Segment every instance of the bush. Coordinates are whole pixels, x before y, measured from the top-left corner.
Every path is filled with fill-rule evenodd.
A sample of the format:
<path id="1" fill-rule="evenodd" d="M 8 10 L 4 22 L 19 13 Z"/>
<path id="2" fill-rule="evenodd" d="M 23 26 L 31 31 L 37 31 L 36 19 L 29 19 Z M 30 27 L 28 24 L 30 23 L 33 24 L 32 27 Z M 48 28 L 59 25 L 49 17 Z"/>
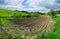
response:
<path id="1" fill-rule="evenodd" d="M 51 8 L 50 12 L 47 13 L 51 16 L 55 16 L 56 14 L 56 12 L 52 9 Z"/>

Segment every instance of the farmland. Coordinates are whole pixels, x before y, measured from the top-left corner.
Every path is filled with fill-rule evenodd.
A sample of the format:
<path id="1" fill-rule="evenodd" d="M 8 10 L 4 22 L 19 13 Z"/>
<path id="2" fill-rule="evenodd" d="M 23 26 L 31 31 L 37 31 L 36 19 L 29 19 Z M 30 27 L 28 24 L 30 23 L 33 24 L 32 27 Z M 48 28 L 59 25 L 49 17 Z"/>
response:
<path id="1" fill-rule="evenodd" d="M 60 36 L 59 34 L 60 27 L 59 26 L 60 26 L 60 16 L 54 16 L 54 17 L 49 16 L 48 14 L 46 15 L 45 14 L 41 15 L 40 13 L 36 12 L 17 11 L 17 10 L 6 10 L 6 9 L 0 9 L 0 39 L 60 39 L 59 35 Z M 54 20 L 54 21 L 53 21 Z M 54 24 L 54 25 L 53 24 Z M 53 25 L 53 26 L 52 25 Z M 56 37 L 55 37 L 56 36 Z"/>

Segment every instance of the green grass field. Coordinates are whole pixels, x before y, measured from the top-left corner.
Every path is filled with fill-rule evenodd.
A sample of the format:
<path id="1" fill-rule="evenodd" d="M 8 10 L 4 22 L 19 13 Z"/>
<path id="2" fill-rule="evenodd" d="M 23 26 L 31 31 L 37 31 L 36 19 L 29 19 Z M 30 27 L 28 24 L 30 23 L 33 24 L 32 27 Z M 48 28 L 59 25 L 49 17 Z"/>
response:
<path id="1" fill-rule="evenodd" d="M 55 16 L 54 19 L 56 23 L 54 26 L 55 28 L 54 27 L 53 31 L 49 32 L 46 37 L 48 38 L 46 39 L 60 39 L 60 16 Z"/>

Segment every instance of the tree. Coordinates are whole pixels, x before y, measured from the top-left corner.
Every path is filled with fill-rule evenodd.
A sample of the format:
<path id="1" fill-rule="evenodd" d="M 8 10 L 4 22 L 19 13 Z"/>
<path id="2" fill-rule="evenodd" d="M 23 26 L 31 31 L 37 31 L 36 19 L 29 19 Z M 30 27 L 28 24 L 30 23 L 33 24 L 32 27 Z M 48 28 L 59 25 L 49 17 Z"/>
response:
<path id="1" fill-rule="evenodd" d="M 52 16 L 55 16 L 56 14 L 54 10 L 52 8 L 48 14 Z"/>
<path id="2" fill-rule="evenodd" d="M 60 10 L 58 10 L 57 13 L 60 14 Z"/>

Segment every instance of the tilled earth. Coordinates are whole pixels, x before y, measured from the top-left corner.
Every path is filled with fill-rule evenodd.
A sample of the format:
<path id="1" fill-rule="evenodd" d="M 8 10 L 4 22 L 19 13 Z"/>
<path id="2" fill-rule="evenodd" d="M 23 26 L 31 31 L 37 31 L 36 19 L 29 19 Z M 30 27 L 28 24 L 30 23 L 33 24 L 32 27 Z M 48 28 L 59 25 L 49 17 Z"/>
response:
<path id="1" fill-rule="evenodd" d="M 9 19 L 9 20 L 19 27 L 24 27 L 25 32 L 29 35 L 30 35 L 34 34 L 32 35 L 38 34 L 45 33 L 49 31 L 51 27 L 52 20 L 50 16 L 39 16 L 41 17 L 30 18 L 18 19 Z"/>
<path id="2" fill-rule="evenodd" d="M 25 27 L 31 30 L 33 30 L 40 29 L 40 30 L 44 28 L 44 26 L 46 30 L 47 26 L 49 29 L 50 26 L 48 25 L 50 25 L 52 21 L 51 17 L 47 16 L 42 16 L 33 18 L 29 18 L 17 19 L 19 18 L 15 19 L 9 19 L 9 21 L 10 21 L 19 27 Z"/>

